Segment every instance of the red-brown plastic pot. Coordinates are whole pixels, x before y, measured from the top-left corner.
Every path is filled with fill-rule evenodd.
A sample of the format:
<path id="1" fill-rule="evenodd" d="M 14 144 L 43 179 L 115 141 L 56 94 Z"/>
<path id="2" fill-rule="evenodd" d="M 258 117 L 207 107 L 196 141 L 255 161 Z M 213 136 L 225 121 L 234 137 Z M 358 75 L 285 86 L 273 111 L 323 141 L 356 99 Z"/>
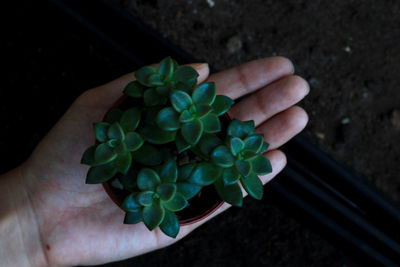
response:
<path id="1" fill-rule="evenodd" d="M 224 201 L 219 198 L 213 187 L 207 186 L 209 187 L 204 187 L 200 192 L 207 197 L 203 199 L 207 199 L 205 207 L 201 205 L 205 201 L 196 201 L 200 203 L 200 204 L 191 203 L 191 200 L 189 200 L 190 205 L 189 206 L 191 210 L 190 215 L 185 215 L 185 211 L 188 207 L 182 211 L 177 213 L 179 219 L 179 223 L 181 226 L 185 225 L 189 225 L 197 222 L 203 220 L 212 214 L 223 205 Z M 113 189 L 109 181 L 102 184 L 105 190 L 114 203 L 120 207 L 125 197 L 121 194 L 118 194 L 118 189 Z M 128 97 L 124 95 L 117 100 L 114 104 L 106 113 L 103 119 L 103 121 L 111 109 L 119 107 Z M 226 114 L 224 118 L 229 122 L 232 119 Z"/>

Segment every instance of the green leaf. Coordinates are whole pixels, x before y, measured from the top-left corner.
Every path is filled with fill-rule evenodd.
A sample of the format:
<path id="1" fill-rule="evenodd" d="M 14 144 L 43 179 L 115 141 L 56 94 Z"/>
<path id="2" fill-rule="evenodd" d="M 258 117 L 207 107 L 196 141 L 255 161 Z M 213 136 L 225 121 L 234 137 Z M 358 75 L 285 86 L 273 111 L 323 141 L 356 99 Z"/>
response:
<path id="1" fill-rule="evenodd" d="M 222 95 L 217 95 L 212 105 L 213 113 L 219 116 L 227 112 L 234 103 L 234 101 L 230 98 L 226 96 Z"/>
<path id="2" fill-rule="evenodd" d="M 120 207 L 125 211 L 130 212 L 134 212 L 138 211 L 141 207 L 141 206 L 136 200 L 135 195 L 136 194 L 132 193 L 126 197 L 122 203 Z"/>
<path id="3" fill-rule="evenodd" d="M 234 166 L 229 168 L 224 169 L 222 176 L 222 180 L 223 180 L 225 186 L 234 184 L 238 181 L 240 177 L 240 173 L 238 172 Z"/>
<path id="4" fill-rule="evenodd" d="M 190 122 L 183 124 L 181 131 L 183 137 L 185 141 L 192 145 L 194 145 L 199 141 L 201 136 L 203 132 L 203 125 L 201 121 L 197 119 Z"/>
<path id="5" fill-rule="evenodd" d="M 102 143 L 96 147 L 94 154 L 94 158 L 96 165 L 103 164 L 107 163 L 115 159 L 117 156 L 106 143 Z"/>
<path id="6" fill-rule="evenodd" d="M 195 80 L 196 80 L 197 83 L 197 78 L 199 75 L 195 69 L 189 66 L 181 66 L 177 68 L 174 74 L 173 79 L 176 81 L 184 82 L 184 83 L 188 81 Z"/>
<path id="7" fill-rule="evenodd" d="M 150 231 L 154 229 L 160 225 L 163 220 L 165 215 L 165 211 L 163 207 L 161 205 L 159 201 L 153 201 L 152 205 L 144 207 L 142 212 L 143 216 L 143 221 L 146 226 Z"/>
<path id="8" fill-rule="evenodd" d="M 118 122 L 114 122 L 109 128 L 107 133 L 109 138 L 111 139 L 124 140 L 125 136 L 124 132 L 122 128 Z"/>
<path id="9" fill-rule="evenodd" d="M 252 170 L 252 166 L 248 161 L 238 160 L 235 163 L 235 165 L 237 169 L 241 174 L 242 176 L 246 177 L 250 174 Z"/>
<path id="10" fill-rule="evenodd" d="M 264 175 L 272 172 L 272 167 L 268 158 L 262 155 L 259 155 L 252 160 L 250 161 L 252 166 L 253 172 L 256 174 L 260 175 Z"/>
<path id="11" fill-rule="evenodd" d="M 177 191 L 181 193 L 185 198 L 187 200 L 191 199 L 193 197 L 198 193 L 199 193 L 202 188 L 202 186 L 195 185 L 190 183 L 182 182 L 184 183 L 178 183 L 177 186 Z"/>
<path id="12" fill-rule="evenodd" d="M 111 124 L 119 121 L 123 113 L 120 109 L 114 108 L 115 109 L 111 109 L 109 113 L 106 116 L 106 122 L 110 123 Z"/>
<path id="13" fill-rule="evenodd" d="M 111 148 L 115 148 L 120 145 L 121 142 L 119 140 L 115 139 L 111 139 L 107 141 L 107 145 Z"/>
<path id="14" fill-rule="evenodd" d="M 240 152 L 240 154 L 245 161 L 247 161 L 251 160 L 257 156 L 260 155 L 255 152 L 250 150 L 244 149 L 244 150 Z"/>
<path id="15" fill-rule="evenodd" d="M 160 178 L 156 172 L 152 169 L 148 168 L 144 168 L 140 170 L 140 171 L 137 178 L 137 185 L 141 191 L 155 191 L 156 186 L 161 183 Z"/>
<path id="16" fill-rule="evenodd" d="M 174 141 L 176 136 L 176 131 L 165 131 L 161 129 L 158 126 L 154 125 L 146 124 L 140 127 L 139 127 L 138 131 L 147 142 L 154 144 L 165 144 Z"/>
<path id="17" fill-rule="evenodd" d="M 200 140 L 198 145 L 200 149 L 200 150 L 203 154 L 208 156 L 217 146 L 222 144 L 222 142 L 216 135 L 210 134 L 204 134 Z"/>
<path id="18" fill-rule="evenodd" d="M 105 122 L 100 122 L 98 123 L 94 123 L 93 125 L 95 133 L 96 139 L 100 142 L 105 142 L 108 140 L 107 133 L 108 128 L 110 125 L 109 123 Z"/>
<path id="19" fill-rule="evenodd" d="M 193 120 L 194 118 L 194 117 L 188 110 L 184 110 L 180 115 L 179 117 L 179 121 L 182 123 L 189 122 Z"/>
<path id="20" fill-rule="evenodd" d="M 154 106 L 159 105 L 162 101 L 162 96 L 160 96 L 156 90 L 157 89 L 149 88 L 151 89 L 147 89 L 144 93 L 144 97 L 143 99 L 146 106 Z"/>
<path id="21" fill-rule="evenodd" d="M 262 199 L 263 193 L 263 185 L 261 181 L 258 177 L 258 176 L 253 173 L 246 178 L 241 178 L 240 180 L 243 187 L 249 195 L 258 200 Z"/>
<path id="22" fill-rule="evenodd" d="M 216 190 L 220 197 L 225 201 L 230 204 L 234 206 L 241 207 L 243 203 L 243 197 L 242 192 L 240 187 L 237 183 L 230 185 L 225 186 L 222 180 L 223 179 L 218 179 L 214 184 Z"/>
<path id="23" fill-rule="evenodd" d="M 202 118 L 207 115 L 212 111 L 211 107 L 207 105 L 196 105 L 197 112 L 196 113 L 196 114 L 198 118 Z"/>
<path id="24" fill-rule="evenodd" d="M 125 152 L 127 153 L 118 155 L 114 162 L 115 168 L 122 173 L 125 174 L 127 173 L 131 165 L 132 161 L 132 157 L 130 152 Z"/>
<path id="25" fill-rule="evenodd" d="M 162 78 L 162 79 L 167 81 L 171 79 L 173 75 L 174 71 L 174 63 L 170 56 L 164 59 L 159 63 L 158 70 L 159 74 L 161 74 Z"/>
<path id="26" fill-rule="evenodd" d="M 214 165 L 208 162 L 200 162 L 202 163 L 198 163 L 195 169 L 188 180 L 190 182 L 197 185 L 204 186 L 211 184 L 221 175 L 222 171 L 222 169 L 217 167 Z"/>
<path id="27" fill-rule="evenodd" d="M 221 129 L 221 125 L 220 121 L 216 115 L 212 113 L 210 113 L 200 119 L 202 121 L 204 129 L 204 132 L 209 133 L 215 133 L 220 131 Z"/>
<path id="28" fill-rule="evenodd" d="M 87 148 L 83 154 L 81 161 L 81 164 L 91 165 L 95 165 L 95 162 L 94 157 L 95 151 L 97 146 L 95 145 L 92 146 L 88 148 Z"/>
<path id="29" fill-rule="evenodd" d="M 171 103 L 176 111 L 180 113 L 181 112 L 184 110 L 187 110 L 192 104 L 192 100 L 190 96 L 186 93 L 182 91 L 175 91 L 171 93 L 170 98 Z"/>
<path id="30" fill-rule="evenodd" d="M 125 143 L 129 151 L 134 151 L 138 149 L 143 145 L 144 141 L 142 137 L 137 133 L 133 132 L 128 132 L 125 137 Z"/>
<path id="31" fill-rule="evenodd" d="M 231 167 L 234 163 L 235 160 L 228 148 L 224 145 L 220 145 L 213 150 L 210 156 L 212 162 L 218 166 L 225 168 Z"/>
<path id="32" fill-rule="evenodd" d="M 139 210 L 138 210 L 134 212 L 126 212 L 124 219 L 124 224 L 136 224 L 142 221 L 142 212 Z"/>
<path id="33" fill-rule="evenodd" d="M 192 94 L 192 98 L 194 103 L 199 104 L 203 104 L 210 105 L 214 102 L 216 95 L 216 89 L 215 84 L 214 82 L 210 82 L 208 83 L 204 83 L 200 84 L 197 88 L 195 88 Z"/>
<path id="34" fill-rule="evenodd" d="M 134 75 L 139 83 L 146 86 L 152 86 L 149 81 L 150 76 L 157 73 L 156 69 L 150 66 L 145 66 L 136 71 Z"/>
<path id="35" fill-rule="evenodd" d="M 133 159 L 139 163 L 144 165 L 153 166 L 159 165 L 162 161 L 162 153 L 157 149 L 151 145 L 146 143 L 144 143 L 139 149 L 133 152 L 132 153 Z"/>
<path id="36" fill-rule="evenodd" d="M 178 171 L 177 166 L 175 160 L 169 159 L 171 160 L 169 160 L 163 164 L 162 168 L 161 166 L 160 177 L 162 182 L 167 182 L 172 183 L 176 182 L 178 175 Z"/>
<path id="37" fill-rule="evenodd" d="M 261 154 L 265 152 L 265 150 L 266 152 L 269 146 L 270 145 L 266 142 L 263 142 L 263 144 L 260 150 L 258 151 L 257 152 L 257 153 L 261 153 Z"/>
<path id="38" fill-rule="evenodd" d="M 143 191 L 145 192 L 141 192 L 136 195 L 136 199 L 137 203 L 138 203 L 143 206 L 148 206 L 152 205 L 153 201 L 153 197 L 154 193 L 153 191 Z"/>
<path id="39" fill-rule="evenodd" d="M 157 125 L 162 129 L 166 131 L 172 131 L 176 130 L 180 128 L 180 124 L 179 113 L 174 110 L 173 108 L 169 107 L 163 109 L 157 114 L 156 121 Z"/>
<path id="40" fill-rule="evenodd" d="M 134 107 L 129 109 L 123 113 L 121 118 L 120 120 L 120 124 L 125 131 L 126 132 L 134 132 L 137 127 L 140 121 L 141 116 L 141 112 L 140 111 L 138 108 Z"/>
<path id="41" fill-rule="evenodd" d="M 160 86 L 155 88 L 158 94 L 162 96 L 166 96 L 165 97 L 169 95 L 170 90 L 168 86 Z"/>
<path id="42" fill-rule="evenodd" d="M 165 215 L 163 220 L 161 224 L 159 225 L 162 232 L 168 236 L 174 238 L 178 235 L 180 227 L 178 219 L 174 212 L 173 212 L 166 210 L 165 211 Z"/>
<path id="43" fill-rule="evenodd" d="M 253 135 L 255 130 L 255 124 L 254 120 L 251 120 L 247 121 L 241 122 L 246 126 L 244 127 L 246 132 L 247 132 L 247 135 Z"/>
<path id="44" fill-rule="evenodd" d="M 167 201 L 171 200 L 174 196 L 177 190 L 177 188 L 175 184 L 169 183 L 163 183 L 165 184 L 161 184 L 157 187 L 156 192 L 163 201 Z"/>
<path id="45" fill-rule="evenodd" d="M 232 153 L 234 156 L 238 155 L 238 153 L 244 149 L 245 145 L 245 144 L 240 138 L 236 137 L 231 137 L 229 141 L 230 149 Z"/>
<path id="46" fill-rule="evenodd" d="M 125 142 L 124 141 L 120 141 L 122 142 L 119 142 L 119 145 L 115 147 L 114 152 L 118 153 L 119 154 L 126 154 L 124 153 L 128 152 L 127 146 Z"/>
<path id="47" fill-rule="evenodd" d="M 145 89 L 138 81 L 133 81 L 128 83 L 123 92 L 125 94 L 134 98 L 139 98 L 143 96 L 143 93 Z"/>
<path id="48" fill-rule="evenodd" d="M 190 95 L 191 95 L 192 91 L 192 88 L 196 85 L 197 81 L 197 79 L 193 79 L 195 80 L 186 81 L 185 83 L 183 82 L 177 82 L 175 85 L 175 89 L 181 91 L 183 91 Z"/>
<path id="49" fill-rule="evenodd" d="M 106 164 L 98 166 L 91 167 L 87 173 L 86 184 L 94 184 L 101 183 L 105 182 L 111 178 L 115 175 L 117 171 L 114 166 L 113 162 L 111 162 Z"/>
<path id="50" fill-rule="evenodd" d="M 168 201 L 164 202 L 163 201 L 163 206 L 167 209 L 171 211 L 179 211 L 185 208 L 188 204 L 187 200 L 183 197 L 183 195 L 179 193 L 175 193 L 174 197 Z"/>
<path id="51" fill-rule="evenodd" d="M 179 153 L 181 153 L 186 150 L 190 148 L 191 146 L 183 137 L 181 132 L 178 132 L 176 135 L 176 139 L 175 141 L 178 152 Z"/>
<path id="52" fill-rule="evenodd" d="M 250 135 L 254 134 L 254 129 L 255 125 L 253 120 L 243 122 L 235 119 L 235 120 L 232 121 L 228 127 L 228 135 L 235 137 L 238 137 L 242 139 L 246 138 L 249 134 Z"/>
<path id="53" fill-rule="evenodd" d="M 190 163 L 183 165 L 178 168 L 178 181 L 184 181 L 188 180 L 190 176 L 194 170 L 197 165 L 196 163 Z"/>
<path id="54" fill-rule="evenodd" d="M 254 152 L 258 152 L 261 148 L 263 144 L 264 137 L 263 134 L 255 134 L 257 135 L 252 135 L 248 137 L 244 140 L 245 146 L 245 148 Z"/>
<path id="55" fill-rule="evenodd" d="M 161 78 L 160 74 L 156 73 L 155 74 L 151 74 L 148 79 L 148 84 L 153 87 L 160 86 L 164 85 L 164 83 L 161 79 Z"/>

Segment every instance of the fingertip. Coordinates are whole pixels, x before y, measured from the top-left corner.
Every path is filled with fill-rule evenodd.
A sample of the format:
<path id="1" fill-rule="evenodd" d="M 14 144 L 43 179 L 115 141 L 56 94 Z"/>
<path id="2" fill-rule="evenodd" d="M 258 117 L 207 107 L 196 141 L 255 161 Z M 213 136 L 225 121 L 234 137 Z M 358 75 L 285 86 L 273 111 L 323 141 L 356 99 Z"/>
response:
<path id="1" fill-rule="evenodd" d="M 194 68 L 199 74 L 198 80 L 198 84 L 199 84 L 203 82 L 208 78 L 210 70 L 209 68 L 209 64 L 207 63 L 194 63 L 189 65 Z"/>
<path id="2" fill-rule="evenodd" d="M 292 115 L 295 120 L 293 120 L 297 125 L 297 129 L 299 132 L 303 130 L 306 126 L 308 124 L 309 118 L 308 113 L 302 108 L 298 106 L 294 106 L 289 109 L 289 111 L 294 115 Z"/>
<path id="3" fill-rule="evenodd" d="M 289 59 L 285 57 L 281 56 L 273 56 L 275 57 L 265 58 L 267 60 L 273 61 L 275 66 L 281 69 L 282 73 L 287 74 L 294 74 L 295 72 L 295 67 L 293 62 Z"/>
<path id="4" fill-rule="evenodd" d="M 272 180 L 277 174 L 283 170 L 287 163 L 287 159 L 285 154 L 280 150 L 271 150 L 273 151 L 269 151 L 264 154 L 270 161 L 272 168 L 272 172 L 266 175 L 260 176 L 261 181 L 265 184 Z"/>

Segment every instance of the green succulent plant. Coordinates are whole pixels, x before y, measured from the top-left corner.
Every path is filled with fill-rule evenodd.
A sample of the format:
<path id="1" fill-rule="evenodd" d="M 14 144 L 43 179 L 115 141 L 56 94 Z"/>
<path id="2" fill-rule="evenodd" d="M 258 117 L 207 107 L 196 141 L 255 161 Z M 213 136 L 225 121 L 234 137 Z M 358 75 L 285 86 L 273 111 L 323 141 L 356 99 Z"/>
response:
<path id="1" fill-rule="evenodd" d="M 117 109 L 112 110 L 108 115 L 105 122 L 94 123 L 94 130 L 96 139 L 99 143 L 88 148 L 84 153 L 81 162 L 83 164 L 91 165 L 87 175 L 86 183 L 100 183 L 106 181 L 114 176 L 118 172 L 123 173 L 127 173 L 132 163 L 132 154 L 130 153 L 139 149 L 143 145 L 144 141 L 142 137 L 135 131 L 140 121 L 141 116 L 139 108 L 133 107 L 124 112 Z"/>
<path id="2" fill-rule="evenodd" d="M 178 217 L 174 213 L 185 208 L 188 204 L 187 200 L 178 190 L 177 184 L 178 172 L 175 161 L 169 160 L 161 167 L 159 172 L 151 168 L 142 168 L 137 175 L 136 179 L 137 183 L 138 191 L 130 194 L 122 203 L 121 208 L 127 212 L 125 218 L 124 222 L 128 224 L 135 224 L 142 220 L 150 231 L 159 226 L 164 233 L 175 238 L 179 231 Z"/>
<path id="3" fill-rule="evenodd" d="M 120 207 L 126 212 L 124 223 L 131 224 L 143 222 L 150 231 L 158 227 L 168 236 L 176 237 L 179 231 L 179 212 L 189 205 L 191 199 L 199 195 L 203 187 L 213 185 L 221 199 L 233 205 L 242 206 L 243 198 L 240 184 L 253 198 L 261 199 L 263 192 L 263 186 L 258 176 L 266 174 L 272 171 L 269 161 L 263 154 L 268 147 L 262 135 L 254 133 L 254 121 L 231 120 L 226 116 L 222 122 L 219 117 L 224 115 L 235 102 L 228 97 L 216 94 L 216 86 L 212 82 L 197 84 L 198 73 L 191 66 L 179 66 L 174 59 L 167 57 L 161 61 L 158 67 L 148 66 L 139 69 L 135 74 L 136 80 L 127 84 L 123 93 L 131 98 L 132 107 L 126 110 L 112 109 L 107 115 L 105 121 L 93 124 L 97 142 L 84 152 L 81 163 L 91 166 L 87 175 L 86 183 L 119 182 L 126 196 Z"/>
<path id="4" fill-rule="evenodd" d="M 216 180 L 214 184 L 217 191 L 223 200 L 235 206 L 241 206 L 243 198 L 238 181 L 243 186 L 250 196 L 257 199 L 261 199 L 263 194 L 263 186 L 258 176 L 270 173 L 272 170 L 269 160 L 262 154 L 268 149 L 268 143 L 264 142 L 264 138 L 262 134 L 254 134 L 254 121 L 248 121 L 244 122 L 237 120 L 233 120 L 229 125 L 227 129 L 227 135 L 224 141 L 214 135 L 207 135 L 202 138 L 194 151 L 200 156 L 206 160 L 208 160 L 214 164 L 214 168 L 221 169 L 221 174 Z"/>
<path id="5" fill-rule="evenodd" d="M 221 129 L 221 124 L 218 117 L 224 114 L 234 102 L 229 98 L 221 95 L 216 96 L 216 90 L 214 82 L 204 83 L 193 90 L 192 94 L 190 95 L 184 91 L 176 90 L 170 93 L 170 101 L 172 106 L 164 108 L 159 111 L 156 120 L 157 125 L 163 130 L 170 131 L 180 130 L 176 139 L 176 144 L 179 152 L 182 152 L 198 142 L 203 134 L 204 133 L 218 133 Z"/>

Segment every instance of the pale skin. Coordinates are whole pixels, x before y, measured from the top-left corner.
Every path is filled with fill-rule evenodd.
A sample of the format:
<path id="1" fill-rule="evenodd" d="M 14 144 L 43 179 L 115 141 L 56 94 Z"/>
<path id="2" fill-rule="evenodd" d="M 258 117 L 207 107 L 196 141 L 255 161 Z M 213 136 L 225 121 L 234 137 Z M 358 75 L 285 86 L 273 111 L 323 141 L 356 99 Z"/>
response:
<path id="1" fill-rule="evenodd" d="M 211 216 L 202 222 L 182 227 L 178 236 L 175 240 L 165 235 L 158 229 L 151 232 L 141 223 L 134 225 L 123 225 L 124 212 L 111 201 L 101 185 L 86 185 L 84 180 L 89 166 L 79 164 L 83 151 L 94 142 L 93 122 L 101 121 L 106 111 L 121 95 L 126 84 L 134 79 L 132 72 L 107 84 L 87 91 L 79 97 L 40 143 L 26 162 L 17 168 L 3 175 L 0 180 L 0 260 L 4 266 L 53 266 L 94 265 L 129 258 L 170 245 L 182 238 L 206 221 L 227 209 L 229 205 L 225 204 Z M 254 120 L 257 127 L 256 131 L 263 134 L 270 147 L 265 155 L 270 159 L 273 169 L 272 173 L 261 177 L 264 184 L 276 176 L 284 167 L 286 163 L 285 155 L 278 148 L 302 130 L 308 122 L 307 112 L 295 105 L 309 93 L 309 86 L 305 80 L 293 74 L 293 64 L 284 57 L 274 57 L 252 61 L 240 66 L 209 76 L 208 64 L 191 64 L 200 73 L 199 82 L 212 81 L 216 83 L 218 94 L 224 94 L 234 99 L 244 95 L 251 94 L 239 103 L 235 104 L 229 112 L 229 116 L 243 120 Z"/>

